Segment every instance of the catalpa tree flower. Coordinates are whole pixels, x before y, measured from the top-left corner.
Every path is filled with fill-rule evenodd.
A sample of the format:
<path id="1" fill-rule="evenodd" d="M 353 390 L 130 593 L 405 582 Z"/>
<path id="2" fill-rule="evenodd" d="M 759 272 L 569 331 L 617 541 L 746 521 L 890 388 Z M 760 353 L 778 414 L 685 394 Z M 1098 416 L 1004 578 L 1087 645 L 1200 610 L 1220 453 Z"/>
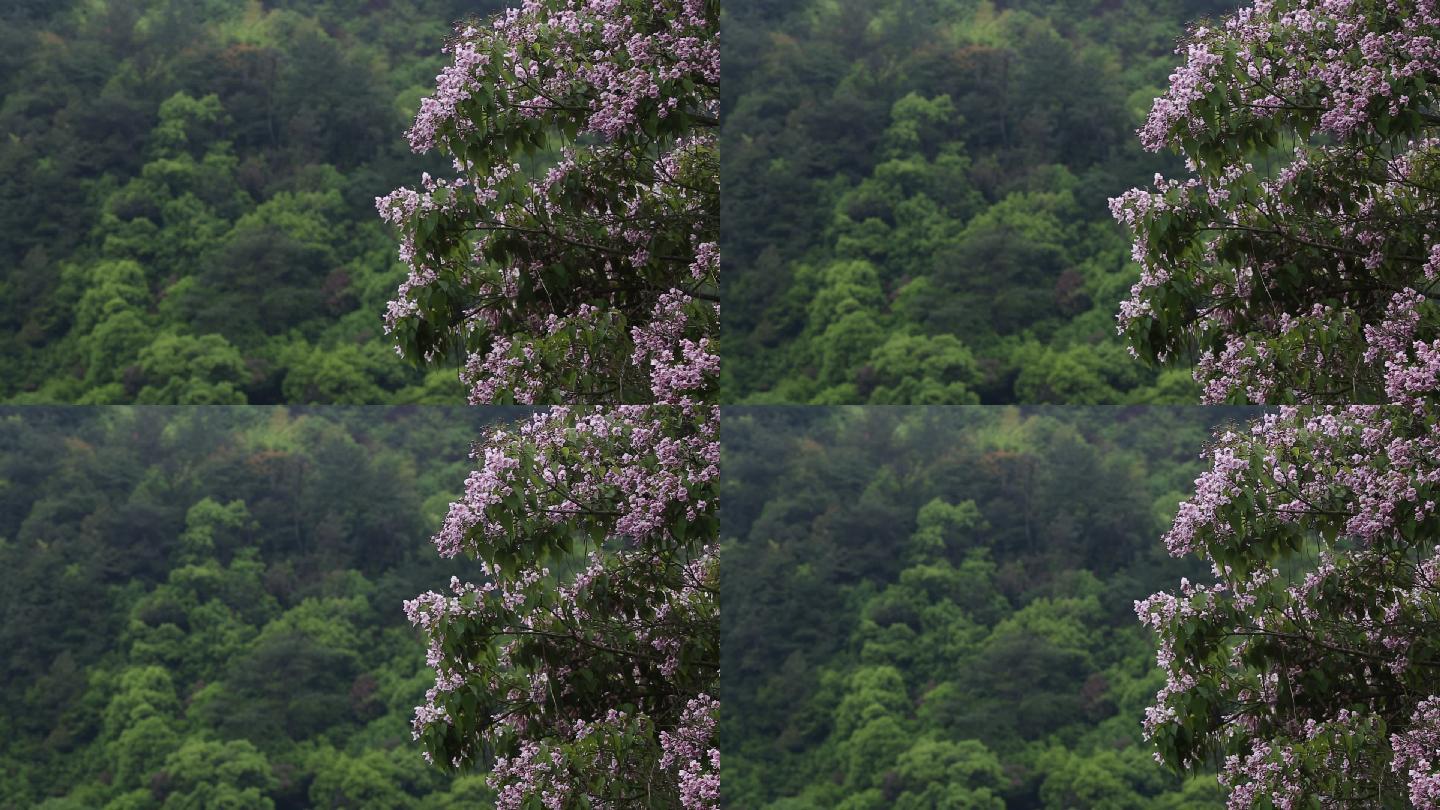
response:
<path id="1" fill-rule="evenodd" d="M 1179 178 L 1156 177 L 1152 188 L 1136 188 L 1111 201 L 1113 214 L 1132 231 L 1140 278 L 1119 311 L 1119 328 L 1135 354 L 1150 361 L 1192 360 L 1207 403 L 1315 403 L 1379 402 L 1405 398 L 1434 385 L 1440 365 L 1440 101 L 1440 12 L 1432 0 L 1260 0 L 1215 24 L 1193 28 L 1167 92 L 1156 100 L 1140 136 L 1146 149 L 1173 149 L 1185 158 L 1187 174 Z"/>
<path id="2" fill-rule="evenodd" d="M 476 557 L 484 577 L 407 601 L 406 614 L 425 635 L 436 680 L 414 717 L 414 733 L 430 759 L 443 767 L 486 769 L 500 808 L 717 808 L 719 800 L 718 685 L 718 358 L 713 349 L 718 327 L 718 4 L 712 0 L 527 0 L 520 8 L 458 29 L 448 49 L 452 57 L 407 135 L 415 151 L 438 149 L 452 158 L 453 177 L 430 178 L 376 200 L 380 213 L 400 231 L 400 257 L 410 270 L 384 318 L 402 356 L 420 363 L 455 362 L 473 403 L 562 404 L 476 446 L 476 467 L 433 541 L 442 557 Z"/>
<path id="3" fill-rule="evenodd" d="M 1158 634 L 1158 663 L 1168 677 L 1143 723 L 1158 760 L 1178 769 L 1219 767 L 1233 807 L 1440 807 L 1440 385 L 1440 140 L 1437 96 L 1440 79 L 1440 10 L 1434 0 L 1262 0 L 1191 32 L 1168 90 L 1156 101 L 1140 136 L 1146 148 L 1178 150 L 1189 173 L 1112 199 L 1112 212 L 1133 231 L 1141 277 L 1120 309 L 1120 329 L 1137 355 L 1159 361 L 1193 358 L 1205 401 L 1284 405 L 1248 427 L 1223 432 L 1208 451 L 1211 464 L 1164 539 L 1172 555 L 1196 554 L 1211 563 L 1213 582 L 1181 584 L 1135 604 L 1140 619 Z"/>
<path id="4" fill-rule="evenodd" d="M 1440 780 L 1440 611 L 1440 428 L 1433 412 L 1400 405 L 1284 407 L 1243 430 L 1225 431 L 1208 452 L 1213 466 L 1196 481 L 1196 494 L 1183 505 L 1165 540 L 1173 555 L 1198 554 L 1212 564 L 1213 584 L 1181 582 L 1179 589 L 1136 602 L 1137 615 L 1159 635 L 1158 662 L 1168 677 L 1143 725 L 1160 761 L 1182 770 L 1220 762 L 1232 807 L 1436 807 Z"/>
<path id="5" fill-rule="evenodd" d="M 500 808 L 643 807 L 709 810 L 718 807 L 720 756 L 715 731 L 720 703 L 714 698 L 719 675 L 717 547 L 719 458 L 718 415 L 714 406 L 623 406 L 580 412 L 561 407 L 535 416 L 517 429 L 498 430 L 475 449 L 478 463 L 433 541 L 442 556 L 470 555 L 479 561 L 485 578 L 477 584 L 452 578 L 448 593 L 428 592 L 405 604 L 407 615 L 429 638 L 428 661 L 437 678 L 415 715 L 414 732 L 431 761 L 453 768 L 488 767 Z"/>
<path id="6" fill-rule="evenodd" d="M 454 59 L 437 78 L 436 93 L 424 100 L 408 137 L 414 151 L 439 150 L 452 159 L 454 177 L 422 176 L 419 188 L 401 188 L 376 201 L 379 212 L 401 232 L 400 258 L 409 271 L 384 319 L 401 355 L 418 363 L 454 362 L 475 403 L 571 403 L 712 401 L 718 380 L 718 239 L 719 9 L 717 0 L 526 0 L 522 5 L 488 21 L 462 25 L 447 49 Z"/>

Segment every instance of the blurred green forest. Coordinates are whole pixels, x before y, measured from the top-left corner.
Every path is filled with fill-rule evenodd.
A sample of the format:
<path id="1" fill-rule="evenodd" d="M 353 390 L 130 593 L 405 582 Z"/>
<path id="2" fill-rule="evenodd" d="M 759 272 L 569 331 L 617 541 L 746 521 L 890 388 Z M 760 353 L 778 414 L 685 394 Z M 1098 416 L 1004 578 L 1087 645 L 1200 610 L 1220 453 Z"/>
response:
<path id="1" fill-rule="evenodd" d="M 434 680 L 421 638 L 403 617 L 402 600 L 476 572 L 462 560 L 442 561 L 427 541 L 470 469 L 469 446 L 495 420 L 519 418 L 524 411 L 504 408 L 161 408 L 120 406 L 103 408 L 0 408 L 0 687 L 0 807 L 63 810 L 358 808 L 433 810 L 494 806 L 482 774 L 454 778 L 424 761 L 409 732 L 412 712 Z"/>
<path id="2" fill-rule="evenodd" d="M 1179 58 L 1172 52 L 1186 22 L 1233 7 L 1228 0 L 730 0 L 725 3 L 722 162 L 722 240 L 726 262 L 723 383 L 726 403 L 890 404 L 1194 402 L 1198 398 L 1186 368 L 1157 373 L 1130 358 L 1115 335 L 1115 311 L 1138 272 L 1129 261 L 1130 243 L 1109 215 L 1106 199 L 1171 168 L 1174 158 L 1143 153 L 1134 134 Z"/>
<path id="3" fill-rule="evenodd" d="M 1195 810 L 1224 807 L 1223 792 L 1212 774 L 1182 780 L 1155 764 L 1140 736 L 1141 718 L 1165 679 L 1155 664 L 1154 640 L 1134 617 L 1133 602 L 1188 577 L 1209 577 L 1198 560 L 1170 559 L 1159 539 L 1202 466 L 1198 454 L 1216 424 L 1239 421 L 1253 412 L 1226 408 L 1133 408 L 729 408 L 725 414 L 722 602 L 724 806 L 776 810 L 1069 810 Z"/>
<path id="4" fill-rule="evenodd" d="M 399 361 L 381 330 L 381 313 L 404 273 L 395 256 L 396 242 L 374 211 L 374 198 L 437 168 L 435 156 L 412 156 L 402 134 L 445 59 L 440 50 L 454 20 L 501 9 L 504 0 L 8 0 L 0 6 L 0 358 L 0 401 L 170 404 L 455 402 L 463 395 L 452 369 L 424 374 Z"/>

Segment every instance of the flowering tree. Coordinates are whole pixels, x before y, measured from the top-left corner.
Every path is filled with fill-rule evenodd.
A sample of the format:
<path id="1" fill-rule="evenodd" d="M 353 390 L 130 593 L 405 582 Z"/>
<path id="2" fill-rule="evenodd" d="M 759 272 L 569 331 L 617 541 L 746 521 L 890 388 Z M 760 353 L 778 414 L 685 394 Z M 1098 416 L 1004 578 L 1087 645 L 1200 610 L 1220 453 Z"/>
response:
<path id="1" fill-rule="evenodd" d="M 479 464 L 434 540 L 442 556 L 473 555 L 485 574 L 480 584 L 452 580 L 449 594 L 427 593 L 405 604 L 410 619 L 427 633 L 436 680 L 413 724 L 429 758 L 448 767 L 487 767 L 501 808 L 639 807 L 714 809 L 719 791 L 717 563 L 718 410 L 713 403 L 719 364 L 711 349 L 718 322 L 718 175 L 714 132 L 718 114 L 718 4 L 711 0 L 530 0 L 487 23 L 462 26 L 449 49 L 454 55 L 408 135 L 415 150 L 441 149 L 453 158 L 454 179 L 422 178 L 422 189 L 399 189 L 376 204 L 401 231 L 401 256 L 411 269 L 385 319 L 403 355 L 421 362 L 459 359 L 472 403 L 567 403 L 512 429 L 497 431 L 475 450 Z"/>
<path id="2" fill-rule="evenodd" d="M 1211 464 L 1165 538 L 1173 555 L 1197 553 L 1213 564 L 1214 584 L 1189 583 L 1137 603 L 1137 613 L 1160 637 L 1159 663 L 1169 676 L 1144 724 L 1161 761 L 1182 769 L 1220 761 L 1232 807 L 1440 807 L 1440 519 L 1435 516 L 1440 473 L 1440 308 L 1440 206 L 1440 115 L 1440 10 L 1432 0 L 1259 0 L 1218 24 L 1193 29 L 1180 66 L 1139 134 L 1147 149 L 1175 148 L 1184 156 L 1189 175 L 1179 180 L 1156 176 L 1155 191 L 1136 189 L 1112 201 L 1112 211 L 1133 230 L 1141 277 L 1120 311 L 1120 327 L 1137 355 L 1160 361 L 1192 353 L 1206 402 L 1298 403 L 1221 437 L 1209 451 Z"/>
<path id="3" fill-rule="evenodd" d="M 1111 201 L 1113 213 L 1134 232 L 1141 277 L 1120 311 L 1120 328 L 1137 354 L 1152 361 L 1193 355 L 1206 402 L 1364 402 L 1403 399 L 1434 386 L 1440 369 L 1440 234 L 1440 138 L 1440 15 L 1434 0 L 1258 0 L 1217 25 L 1194 28 L 1166 93 L 1156 101 L 1139 136 L 1147 149 L 1175 148 L 1184 156 L 1189 174 L 1181 180 L 1157 176 L 1154 190 L 1135 189 Z"/>
<path id="4" fill-rule="evenodd" d="M 1135 605 L 1139 615 L 1160 637 L 1159 662 L 1169 677 L 1145 719 L 1145 733 L 1157 746 L 1157 759 L 1179 769 L 1222 761 L 1221 780 L 1231 788 L 1230 807 L 1440 807 L 1440 517 L 1440 426 L 1431 412 L 1392 405 L 1286 409 L 1257 421 L 1248 432 L 1225 432 L 1209 452 L 1213 467 L 1197 481 L 1197 494 L 1183 505 L 1165 541 L 1173 555 L 1198 553 L 1213 564 L 1215 584 L 1182 583 L 1178 593 L 1159 593 Z"/>
<path id="5" fill-rule="evenodd" d="M 408 137 L 415 151 L 441 150 L 453 161 L 454 178 L 422 177 L 420 189 L 402 188 L 376 201 L 379 210 L 402 234 L 400 257 L 410 270 L 384 320 L 402 355 L 418 362 L 458 361 L 473 402 L 647 402 L 711 396 L 718 376 L 718 358 L 711 350 L 718 324 L 718 114 L 719 52 L 717 0 L 525 0 L 524 5 L 484 23 L 463 26 L 447 49 L 455 59 L 437 78 L 436 94 L 424 100 Z"/>
<path id="6" fill-rule="evenodd" d="M 716 420 L 676 406 L 627 406 L 582 414 L 559 408 L 535 417 L 518 431 L 499 430 L 476 453 L 484 465 L 467 479 L 465 497 L 453 504 L 435 543 L 443 557 L 469 553 L 480 559 L 487 580 L 478 585 L 452 579 L 450 596 L 431 592 L 405 604 L 408 615 L 430 635 L 429 663 L 437 669 L 437 682 L 416 714 L 415 731 L 431 758 L 455 767 L 489 765 L 501 807 L 716 807 L 719 759 L 714 733 L 718 703 L 712 696 L 718 675 L 718 617 L 715 545 L 719 450 Z"/>

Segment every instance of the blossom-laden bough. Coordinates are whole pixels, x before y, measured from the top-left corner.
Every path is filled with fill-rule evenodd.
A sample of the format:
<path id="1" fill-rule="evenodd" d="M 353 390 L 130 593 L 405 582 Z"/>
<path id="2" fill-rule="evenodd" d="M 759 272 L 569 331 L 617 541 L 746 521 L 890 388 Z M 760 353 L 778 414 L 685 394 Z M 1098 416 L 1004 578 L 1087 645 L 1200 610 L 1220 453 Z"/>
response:
<path id="1" fill-rule="evenodd" d="M 406 604 L 407 615 L 430 637 L 428 660 L 438 676 L 414 719 L 415 734 L 432 760 L 456 768 L 489 767 L 501 808 L 716 808 L 719 788 L 716 685 L 719 677 L 717 548 L 719 452 L 717 415 L 712 407 L 627 406 L 581 412 L 556 407 L 515 429 L 499 430 L 475 450 L 480 463 L 434 539 L 441 556 L 471 555 L 480 561 L 485 577 L 478 585 L 453 578 L 449 594 L 429 592 Z"/>
<path id="2" fill-rule="evenodd" d="M 1208 452 L 1211 464 L 1165 537 L 1172 555 L 1198 554 L 1213 566 L 1213 584 L 1188 583 L 1135 604 L 1139 617 L 1159 635 L 1159 664 L 1168 677 L 1144 723 L 1159 760 L 1177 768 L 1219 767 L 1233 807 L 1440 807 L 1440 421 L 1440 11 L 1435 0 L 1259 0 L 1218 22 L 1192 30 L 1167 92 L 1156 101 L 1139 137 L 1148 149 L 1174 148 L 1184 156 L 1189 175 L 1112 199 L 1114 215 L 1132 229 L 1141 276 L 1119 313 L 1120 328 L 1136 354 L 1155 362 L 1193 357 L 1205 401 L 1283 405 L 1247 428 L 1224 432 Z"/>
<path id="3" fill-rule="evenodd" d="M 384 319 L 401 355 L 418 363 L 456 362 L 473 403 L 625 403 L 712 401 L 718 378 L 718 242 L 719 6 L 717 0 L 525 0 L 522 6 L 484 22 L 463 25 L 447 48 L 454 60 L 437 78 L 436 94 L 424 100 L 408 137 L 415 151 L 440 150 L 452 159 L 453 178 L 423 177 L 419 188 L 401 188 L 375 201 L 382 216 L 401 231 L 400 257 L 409 271 Z"/>
<path id="4" fill-rule="evenodd" d="M 1134 189 L 1110 202 L 1114 215 L 1131 229 L 1141 275 L 1119 313 L 1119 327 L 1134 353 L 1150 361 L 1194 360 L 1206 402 L 1341 403 L 1400 400 L 1435 385 L 1440 367 L 1440 20 L 1435 0 L 1260 0 L 1218 22 L 1192 30 L 1167 92 L 1156 101 L 1139 136 L 1148 150 L 1175 149 L 1185 158 L 1188 174 L 1181 178 L 1156 177 L 1154 189 Z"/>
<path id="5" fill-rule="evenodd" d="M 1212 467 L 1196 481 L 1197 493 L 1183 505 L 1165 540 L 1174 556 L 1197 553 L 1212 564 L 1214 584 L 1181 583 L 1180 589 L 1136 602 L 1137 613 L 1159 636 L 1158 661 L 1168 677 L 1143 725 L 1160 761 L 1181 770 L 1219 764 L 1233 807 L 1440 807 L 1440 434 L 1434 411 L 1388 406 L 1287 406 L 1241 430 L 1224 431 L 1208 452 Z"/>
<path id="6" fill-rule="evenodd" d="M 718 358 L 712 349 L 718 327 L 718 3 L 713 0 L 526 0 L 520 8 L 458 29 L 434 95 L 424 100 L 408 139 L 416 151 L 441 150 L 452 158 L 454 178 L 431 178 L 377 200 L 380 213 L 400 230 L 400 256 L 410 270 L 384 320 L 402 355 L 420 363 L 457 361 L 472 403 L 561 404 L 493 435 L 475 449 L 479 464 L 434 540 L 441 555 L 478 558 L 484 577 L 406 602 L 407 615 L 426 634 L 437 681 L 415 713 L 414 731 L 432 761 L 451 768 L 486 768 L 500 808 L 675 808 L 713 810 L 719 802 L 718 684 Z"/>

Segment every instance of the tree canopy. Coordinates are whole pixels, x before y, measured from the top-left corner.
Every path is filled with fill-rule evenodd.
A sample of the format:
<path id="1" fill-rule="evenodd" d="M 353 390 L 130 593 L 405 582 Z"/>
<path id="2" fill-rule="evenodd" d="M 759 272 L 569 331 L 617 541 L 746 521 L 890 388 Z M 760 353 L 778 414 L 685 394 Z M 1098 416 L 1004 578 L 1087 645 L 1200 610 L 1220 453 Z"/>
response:
<path id="1" fill-rule="evenodd" d="M 469 574 L 472 565 L 434 560 L 421 538 L 440 525 L 474 434 L 525 415 L 512 410 L 413 409 L 147 408 L 120 406 L 102 409 L 25 407 L 0 410 L 0 612 L 0 685 L 0 793 L 6 806 L 50 808 L 381 808 L 427 810 L 494 802 L 482 778 L 455 778 L 427 766 L 410 741 L 409 716 L 424 699 L 428 676 L 423 643 L 401 612 L 403 600 L 442 573 Z"/>
<path id="2" fill-rule="evenodd" d="M 1116 217 L 1131 227 L 1143 273 L 1120 312 L 1130 347 L 1147 360 L 1194 359 L 1206 402 L 1307 403 L 1365 403 L 1430 397 L 1440 376 L 1440 342 L 1437 338 L 1440 243 L 1436 241 L 1434 180 L 1440 174 L 1434 110 L 1440 73 L 1440 16 L 1430 4 L 1368 0 L 1335 4 L 1288 0 L 1249 7 L 1213 27 L 1198 26 L 1187 40 L 1185 62 L 1154 106 L 1140 135 L 1148 150 L 1175 149 L 1188 160 L 1184 179 L 1155 178 L 1156 190 L 1135 189 L 1111 201 Z"/>
<path id="3" fill-rule="evenodd" d="M 501 8 L 499 0 L 398 2 L 350 0 L 94 0 L 90 2 L 6 3 L 0 10 L 0 337 L 0 400 L 23 403 L 154 404 L 450 401 L 459 394 L 456 367 L 420 373 L 395 357 L 379 315 L 403 274 L 383 224 L 373 218 L 372 197 L 420 170 L 438 171 L 437 161 L 410 154 L 402 138 L 407 114 L 441 64 L 441 41 L 452 20 Z M 315 356 L 329 357 L 320 374 Z"/>
<path id="4" fill-rule="evenodd" d="M 726 402 L 844 404 L 1054 403 L 1059 404 L 1186 403 L 1196 397 L 1186 369 L 1153 369 L 1131 361 L 1116 330 L 1115 309 L 1139 274 L 1121 229 L 1108 219 L 1105 201 L 1157 173 L 1182 170 L 1178 158 L 1146 153 L 1132 136 L 1177 60 L 1172 48 L 1186 21 L 1230 8 L 1229 3 L 1189 0 L 974 2 L 970 0 L 900 0 L 779 3 L 737 0 L 724 4 L 726 30 L 723 139 L 723 242 L 731 268 L 725 290 L 722 384 Z"/>
<path id="5" fill-rule="evenodd" d="M 1195 559 L 1170 560 L 1156 540 L 1202 467 L 1192 451 L 1214 425 L 1251 415 L 1229 409 L 1039 409 L 1032 413 L 1000 408 L 736 408 L 726 411 L 724 454 L 722 685 L 726 805 L 779 810 L 913 808 L 1219 808 L 1226 798 L 1213 770 L 1182 779 L 1152 760 L 1140 728 L 1151 694 L 1165 682 L 1146 632 L 1133 621 L 1132 601 L 1183 576 L 1198 578 L 1205 570 Z"/>
<path id="6" fill-rule="evenodd" d="M 448 47 L 454 61 L 437 78 L 436 92 L 423 100 L 408 139 L 419 153 L 437 149 L 452 159 L 454 178 L 423 176 L 420 189 L 400 188 L 375 202 L 382 216 L 401 230 L 400 256 L 410 269 L 385 317 L 401 354 L 419 363 L 462 362 L 471 402 L 573 402 L 606 403 L 673 401 L 683 396 L 711 399 L 718 372 L 718 232 L 719 12 L 717 0 L 544 1 L 528 3 L 491 21 L 460 27 Z"/>
<path id="7" fill-rule="evenodd" d="M 453 158 L 454 180 L 422 176 L 422 190 L 403 188 L 375 201 L 383 217 L 400 228 L 400 256 L 411 268 L 386 316 L 401 353 L 423 364 L 461 356 L 471 402 L 583 403 L 587 408 L 557 407 L 512 430 L 497 430 L 475 447 L 477 466 L 434 540 L 440 556 L 478 559 L 483 579 L 450 578 L 450 595 L 430 591 L 405 604 L 410 620 L 426 632 L 435 682 L 415 711 L 414 732 L 429 759 L 445 769 L 488 768 L 500 808 L 620 806 L 709 810 L 718 806 L 718 540 L 719 415 L 717 393 L 718 178 L 714 129 L 718 123 L 719 8 L 713 0 L 534 0 L 480 25 L 459 25 L 449 48 L 454 58 L 422 103 L 408 137 L 419 152 L 438 146 Z"/>
<path id="8" fill-rule="evenodd" d="M 1210 464 L 1165 537 L 1170 553 L 1209 561 L 1212 575 L 1135 602 L 1137 615 L 1156 632 L 1166 679 L 1145 719 L 1158 758 L 1178 770 L 1220 762 L 1232 807 L 1346 806 L 1433 807 L 1440 801 L 1434 611 L 1439 523 L 1435 515 L 1437 391 L 1440 343 L 1435 337 L 1434 86 L 1440 79 L 1440 17 L 1431 3 L 1288 1 L 1256 4 L 1189 34 L 1185 58 L 1139 134 L 1147 149 L 1177 149 L 1187 160 L 1184 180 L 1156 176 L 1154 191 L 1135 189 L 1111 201 L 1115 216 L 1131 228 L 1143 273 L 1121 310 L 1122 326 L 1135 353 L 1158 362 L 1194 357 L 1205 401 L 1294 403 L 1241 430 L 1221 432 L 1207 452 Z"/>

